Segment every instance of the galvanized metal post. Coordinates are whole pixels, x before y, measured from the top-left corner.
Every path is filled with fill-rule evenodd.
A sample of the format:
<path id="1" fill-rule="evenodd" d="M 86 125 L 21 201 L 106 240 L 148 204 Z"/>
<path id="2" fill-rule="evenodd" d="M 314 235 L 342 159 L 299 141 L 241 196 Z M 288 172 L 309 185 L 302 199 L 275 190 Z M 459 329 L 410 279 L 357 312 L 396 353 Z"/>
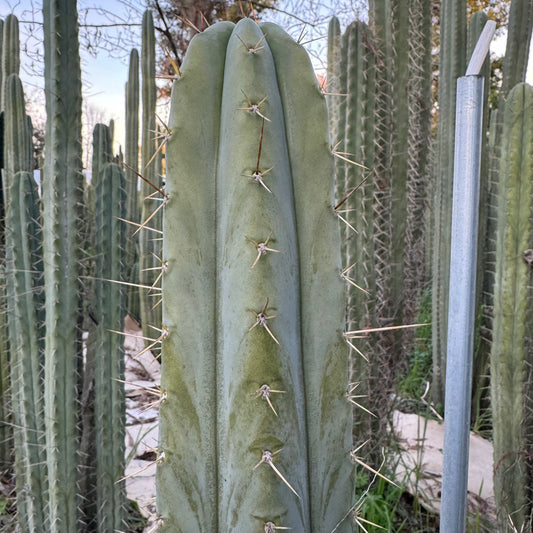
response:
<path id="1" fill-rule="evenodd" d="M 444 453 L 440 532 L 445 533 L 461 533 L 465 531 L 468 470 L 468 458 L 474 324 L 475 320 L 475 299 L 478 223 L 478 215 L 484 78 L 477 76 L 466 76 L 458 79 L 457 92 L 454 170 L 449 302 L 446 374 Z"/>
<path id="2" fill-rule="evenodd" d="M 458 79 L 457 86 L 456 127 L 452 223 L 452 241 L 450 263 L 450 279 L 446 375 L 444 457 L 440 532 L 446 533 L 461 533 L 465 530 L 468 471 L 468 456 L 472 377 L 473 336 L 475 317 L 475 298 L 477 251 L 479 190 L 484 78 L 477 76 L 466 76 Z"/>
<path id="3" fill-rule="evenodd" d="M 482 136 L 483 94 L 484 79 L 479 74 L 496 28 L 494 21 L 488 21 L 479 38 L 467 69 L 466 76 L 458 79 L 457 86 L 454 171 L 448 324 L 446 371 L 444 449 L 440 532 L 445 533 L 464 533 L 466 525 L 466 503 L 468 480 L 469 433 L 472 383 L 472 368 L 475 315 L 475 299 L 480 172 Z"/>

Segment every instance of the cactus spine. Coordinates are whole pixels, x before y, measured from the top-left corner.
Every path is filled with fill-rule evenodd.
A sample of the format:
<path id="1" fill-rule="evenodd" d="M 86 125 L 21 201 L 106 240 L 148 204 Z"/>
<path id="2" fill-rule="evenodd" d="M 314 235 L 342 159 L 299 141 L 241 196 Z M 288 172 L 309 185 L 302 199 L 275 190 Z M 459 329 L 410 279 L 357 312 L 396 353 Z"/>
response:
<path id="1" fill-rule="evenodd" d="M 502 150 L 500 164 L 498 215 L 498 227 L 496 247 L 496 272 L 494 290 L 494 321 L 491 368 L 492 411 L 494 430 L 494 483 L 501 531 L 510 531 L 508 515 L 518 531 L 528 529 L 531 506 L 530 493 L 532 471 L 528 455 L 532 445 L 531 434 L 532 421 L 531 410 L 533 391 L 531 376 L 531 367 L 533 363 L 533 352 L 524 339 L 530 338 L 533 327 L 532 285 L 533 270 L 525 252 L 533 250 L 533 228 L 531 220 L 533 207 L 533 87 L 519 83 L 509 94 L 505 108 Z"/>
<path id="2" fill-rule="evenodd" d="M 59 533 L 77 531 L 79 498 L 77 491 L 78 438 L 77 419 L 77 371 L 81 349 L 79 325 L 80 306 L 79 255 L 79 206 L 83 200 L 83 185 L 81 153 L 81 78 L 78 45 L 78 20 L 75 0 L 44 0 L 43 5 L 45 64 L 45 86 L 47 121 L 43 189 L 43 241 L 46 321 L 45 354 L 45 406 L 47 457 L 49 486 L 50 532 Z"/>
<path id="3" fill-rule="evenodd" d="M 95 245 L 96 259 L 95 308 L 98 323 L 95 347 L 95 413 L 97 510 L 98 514 L 98 531 L 105 532 L 124 529 L 125 507 L 125 483 L 122 479 L 124 468 L 124 448 L 125 402 L 123 385 L 124 369 L 123 337 L 109 330 L 122 331 L 125 310 L 123 286 L 105 280 L 122 281 L 125 240 L 124 224 L 120 219 L 125 217 L 125 189 L 124 176 L 119 166 L 108 162 L 101 171 L 96 188 L 96 241 Z"/>
<path id="4" fill-rule="evenodd" d="M 42 400 L 43 374 L 43 308 L 40 213 L 40 205 L 37 187 L 32 175 L 33 150 L 31 125 L 25 113 L 24 95 L 21 82 L 16 74 L 12 74 L 6 79 L 5 92 L 5 135 L 6 163 L 4 187 L 6 201 L 6 240 L 7 304 L 10 353 L 12 403 L 15 445 L 15 471 L 17 487 L 17 505 L 18 523 L 22 530 L 33 533 L 46 531 L 46 478 Z"/>
<path id="5" fill-rule="evenodd" d="M 342 335 L 345 296 L 340 277 L 338 226 L 332 206 L 333 196 L 327 177 L 332 175 L 333 165 L 326 132 L 327 122 L 324 103 L 305 52 L 273 24 L 259 26 L 246 18 L 237 25 L 218 23 L 193 39 L 182 68 L 183 76 L 174 86 L 167 158 L 168 201 L 165 207 L 164 258 L 169 266 L 163 277 L 163 314 L 168 333 L 163 341 L 163 387 L 167 396 L 161 407 L 160 443 L 158 473 L 158 505 L 163 531 L 269 531 L 288 526 L 298 531 L 329 531 L 339 524 L 337 531 L 351 532 L 350 520 L 344 520 L 352 501 L 353 469 L 348 461 L 351 443 L 350 409 L 346 398 L 347 354 Z"/>
<path id="6" fill-rule="evenodd" d="M 142 135 L 141 158 L 142 165 L 141 172 L 146 180 L 159 187 L 161 179 L 156 173 L 153 157 L 156 151 L 156 118 L 155 114 L 156 98 L 155 69 L 155 41 L 152 11 L 147 10 L 143 15 L 141 64 L 142 76 Z M 158 276 L 154 269 L 161 265 L 159 260 L 161 247 L 159 236 L 153 232 L 146 229 L 140 232 L 139 247 L 139 272 L 141 284 L 145 286 L 151 287 Z M 161 327 L 161 306 L 157 306 L 157 292 L 151 291 L 144 291 L 140 301 L 143 335 L 148 338 L 153 337 L 154 331 L 151 327 Z M 143 181 L 141 185 L 142 209 L 142 221 L 157 230 L 161 230 L 161 211 L 154 216 L 154 211 L 160 207 L 161 198 L 147 182 Z"/>

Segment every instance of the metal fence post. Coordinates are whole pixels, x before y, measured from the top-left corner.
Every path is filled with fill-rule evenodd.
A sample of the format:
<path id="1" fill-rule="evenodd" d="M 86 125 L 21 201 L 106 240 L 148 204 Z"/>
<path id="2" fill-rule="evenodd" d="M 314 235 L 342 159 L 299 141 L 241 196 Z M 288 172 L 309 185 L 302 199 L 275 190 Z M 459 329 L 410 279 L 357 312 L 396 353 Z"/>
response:
<path id="1" fill-rule="evenodd" d="M 468 480 L 469 433 L 472 383 L 472 368 L 475 315 L 475 299 L 480 173 L 482 136 L 483 94 L 484 81 L 479 73 L 488 51 L 496 26 L 493 21 L 488 21 L 479 39 L 469 64 L 466 76 L 457 80 L 454 171 L 448 324 L 445 401 L 444 453 L 440 533 L 464 533 L 466 525 L 466 503 Z"/>
<path id="2" fill-rule="evenodd" d="M 462 533 L 465 527 L 466 511 L 466 497 L 468 474 L 468 453 L 471 395 L 473 336 L 475 316 L 475 282 L 477 254 L 478 215 L 483 95 L 484 78 L 477 76 L 466 76 L 458 79 L 457 94 L 452 223 L 452 241 L 450 263 L 450 279 L 445 401 L 444 457 L 440 532 L 445 533 Z"/>

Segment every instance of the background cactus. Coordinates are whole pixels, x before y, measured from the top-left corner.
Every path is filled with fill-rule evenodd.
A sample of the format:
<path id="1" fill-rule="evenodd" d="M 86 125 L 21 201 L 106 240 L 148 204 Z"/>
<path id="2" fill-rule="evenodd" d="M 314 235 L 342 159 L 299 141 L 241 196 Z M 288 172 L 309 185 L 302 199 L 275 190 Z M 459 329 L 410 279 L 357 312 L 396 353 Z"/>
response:
<path id="1" fill-rule="evenodd" d="M 139 169 L 139 55 L 137 50 L 133 49 L 130 54 L 129 71 L 128 80 L 126 84 L 126 120 L 125 159 L 126 167 L 125 171 L 126 187 L 126 220 L 136 224 L 140 222 L 139 208 L 138 177 L 136 173 Z M 139 284 L 138 243 L 134 235 L 137 228 L 133 225 L 129 224 L 126 230 L 127 234 L 126 241 L 126 264 L 130 269 L 128 282 Z M 129 287 L 127 293 L 127 311 L 135 320 L 140 320 L 140 289 L 136 287 Z"/>
<path id="2" fill-rule="evenodd" d="M 5 83 L 5 140 L 6 166 L 4 174 L 4 189 L 6 201 L 6 273 L 7 311 L 10 349 L 11 391 L 15 447 L 15 473 L 16 479 L 18 524 L 24 532 L 43 532 L 47 530 L 46 504 L 47 500 L 44 436 L 43 402 L 43 357 L 44 321 L 43 310 L 44 302 L 41 251 L 40 202 L 37 187 L 32 174 L 33 162 L 33 148 L 31 123 L 25 112 L 24 96 L 21 82 L 16 74 L 10 74 Z"/>
<path id="3" fill-rule="evenodd" d="M 347 283 L 347 330 L 357 329 L 362 324 L 374 324 L 373 310 L 375 278 L 373 264 L 373 175 L 370 171 L 336 157 L 335 163 L 337 212 L 347 222 L 341 226 L 343 260 L 349 268 L 347 274 L 360 288 Z M 343 35 L 340 54 L 340 75 L 338 95 L 328 96 L 328 118 L 332 111 L 332 99 L 336 97 L 339 116 L 336 122 L 337 129 L 332 132 L 332 143 L 339 152 L 350 154 L 345 157 L 371 169 L 374 155 L 375 55 L 372 46 L 373 38 L 366 24 L 357 21 L 350 24 Z M 369 365 L 359 354 L 354 354 L 351 360 L 351 382 L 358 383 L 357 394 L 363 397 L 357 402 L 368 410 L 368 383 Z M 354 415 L 354 437 L 357 443 L 362 443 L 370 433 L 371 415 L 361 409 Z M 358 348 L 368 354 L 369 345 Z M 348 200 L 342 201 L 351 192 Z"/>
<path id="4" fill-rule="evenodd" d="M 339 21 L 337 17 L 332 17 L 329 23 L 328 30 L 327 67 L 327 96 L 326 96 L 328 108 L 328 125 L 330 133 L 333 135 L 338 131 L 339 109 L 340 97 L 340 75 L 341 67 L 340 63 L 341 51 L 341 29 Z M 339 141 L 332 136 L 331 141 L 332 145 Z"/>
<path id="5" fill-rule="evenodd" d="M 331 123 L 338 128 L 330 137 L 340 156 L 336 164 L 336 194 L 339 210 L 346 222 L 343 233 L 343 253 L 349 270 L 346 274 L 353 282 L 348 289 L 348 330 L 413 324 L 424 282 L 425 256 L 422 222 L 427 209 L 427 190 L 430 156 L 431 80 L 431 10 L 427 3 L 411 0 L 408 4 L 395 2 L 369 2 L 369 27 L 358 21 L 350 24 L 342 38 L 338 97 L 328 96 L 328 113 L 339 113 L 339 119 Z M 363 442 L 371 437 L 376 451 L 388 437 L 387 420 L 393 408 L 391 400 L 397 374 L 407 366 L 407 356 L 413 345 L 413 334 L 387 331 L 378 332 L 354 345 L 352 380 L 358 383 L 359 403 L 365 409 L 356 412 L 356 440 Z M 368 356 L 368 365 L 355 350 Z"/>
<path id="6" fill-rule="evenodd" d="M 445 374 L 445 365 L 447 341 L 448 291 L 449 281 L 449 263 L 451 240 L 452 188 L 453 176 L 456 85 L 456 80 L 466 72 L 466 42 L 467 37 L 466 12 L 466 0 L 442 0 L 440 16 L 440 56 L 438 97 L 439 105 L 439 113 L 433 193 L 432 249 L 432 335 L 433 357 L 432 393 L 434 404 L 444 406 Z"/>
<path id="7" fill-rule="evenodd" d="M 183 65 L 183 76 L 174 87 L 167 157 L 167 203 L 165 207 L 164 258 L 169 266 L 163 277 L 163 315 L 169 333 L 163 341 L 162 385 L 166 400 L 162 403 L 158 473 L 158 510 L 163 531 L 268 531 L 282 526 L 304 531 L 352 530 L 347 514 L 353 502 L 349 403 L 346 398 L 347 354 L 342 336 L 344 289 L 339 277 L 338 231 L 330 182 L 333 164 L 329 150 L 323 100 L 305 52 L 276 26 L 243 20 L 236 26 L 227 22 L 215 25 L 193 39 Z M 316 132 L 311 138 L 301 132 Z"/>
<path id="8" fill-rule="evenodd" d="M 153 18 L 151 11 L 147 10 L 143 15 L 141 63 L 142 79 L 142 134 L 141 157 L 141 173 L 146 180 L 158 188 L 161 184 L 161 176 L 157 175 L 155 162 L 157 132 L 156 122 L 155 45 Z M 141 284 L 146 287 L 152 287 L 157 277 L 157 267 L 161 267 L 161 245 L 160 236 L 148 229 L 139 232 L 139 276 Z M 157 305 L 159 296 L 156 290 L 144 290 L 141 296 L 140 303 L 141 320 L 144 338 L 154 338 L 154 327 L 159 328 L 161 324 L 161 306 Z M 154 214 L 160 206 L 162 198 L 144 179 L 141 184 L 141 192 L 142 208 L 141 215 L 142 223 L 157 230 L 161 230 L 162 218 L 161 210 Z"/>
<path id="9" fill-rule="evenodd" d="M 16 16 L 10 14 L 5 19 L 3 27 L 3 32 L 2 61 L 1 68 L 2 72 L 1 81 L 0 108 L 2 111 L 5 107 L 5 96 L 7 79 L 10 74 L 19 74 L 20 66 L 20 51 L 19 28 L 19 23 Z"/>
<path id="10" fill-rule="evenodd" d="M 5 275 L 5 251 L 4 202 L 2 170 L 4 165 L 3 116 L 0 108 L 0 467 L 4 472 L 12 465 L 12 430 L 9 424 L 10 416 L 9 367 L 9 354 L 7 324 L 7 303 L 5 291 L 6 282 Z M 1 62 L 4 49 L 3 44 L 3 35 L 4 21 L 0 18 L 0 91 L 3 86 L 2 81 L 2 71 Z"/>
<path id="11" fill-rule="evenodd" d="M 494 322 L 491 367 L 492 412 L 494 427 L 494 470 L 495 496 L 498 502 L 498 514 L 500 531 L 512 531 L 508 518 L 512 520 L 515 530 L 527 530 L 530 526 L 531 495 L 530 491 L 532 472 L 529 454 L 532 444 L 532 432 L 531 404 L 533 397 L 531 369 L 533 362 L 531 335 L 533 328 L 533 307 L 532 302 L 533 270 L 527 255 L 533 248 L 533 228 L 531 219 L 533 201 L 533 87 L 519 83 L 509 94 L 505 107 L 502 150 L 500 165 L 498 216 L 498 229 L 496 247 L 496 272 L 494 290 Z"/>
<path id="12" fill-rule="evenodd" d="M 50 532 L 55 533 L 76 531 L 78 524 L 79 495 L 77 490 L 78 440 L 77 392 L 78 372 L 81 354 L 80 309 L 79 251 L 80 217 L 79 207 L 83 201 L 83 184 L 81 152 L 81 79 L 78 46 L 78 20 L 75 0 L 44 0 L 43 5 L 45 63 L 45 89 L 47 120 L 43 187 L 42 191 L 43 211 L 43 241 L 46 319 L 45 354 L 45 419 L 49 421 L 46 427 L 46 443 L 49 486 Z"/>
<path id="13" fill-rule="evenodd" d="M 494 304 L 494 288 L 496 257 L 496 241 L 498 201 L 498 183 L 500 168 L 499 161 L 502 142 L 503 118 L 505 103 L 510 89 L 517 84 L 525 81 L 525 76 L 527 61 L 524 51 L 529 48 L 533 26 L 533 5 L 527 0 L 512 0 L 510 10 L 506 51 L 502 67 L 502 86 L 498 100 L 498 108 L 491 111 L 490 119 L 488 180 L 487 203 L 487 220 L 485 226 L 484 246 L 483 255 L 481 256 L 483 276 L 482 280 L 481 341 L 479 353 L 480 357 L 487 359 L 491 350 L 492 340 Z"/>
<path id="14" fill-rule="evenodd" d="M 96 187 L 96 236 L 95 247 L 96 257 L 95 308 L 97 324 L 94 348 L 96 353 L 94 387 L 95 407 L 96 493 L 98 531 L 103 532 L 122 530 L 125 522 L 125 483 L 123 477 L 125 458 L 124 430 L 125 426 L 124 363 L 123 336 L 115 332 L 122 332 L 125 312 L 124 287 L 119 283 L 112 283 L 108 280 L 119 282 L 124 280 L 125 229 L 123 220 L 125 215 L 125 182 L 123 172 L 116 163 L 108 163 L 102 168 Z"/>

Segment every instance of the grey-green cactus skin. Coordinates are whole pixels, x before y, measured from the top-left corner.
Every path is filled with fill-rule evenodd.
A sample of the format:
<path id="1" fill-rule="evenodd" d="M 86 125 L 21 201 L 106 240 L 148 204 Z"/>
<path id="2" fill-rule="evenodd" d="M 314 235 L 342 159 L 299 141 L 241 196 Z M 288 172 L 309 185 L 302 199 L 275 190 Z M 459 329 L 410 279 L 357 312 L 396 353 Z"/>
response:
<path id="1" fill-rule="evenodd" d="M 445 374 L 445 367 L 447 340 L 448 292 L 449 282 L 449 262 L 451 242 L 452 191 L 455 119 L 456 79 L 466 73 L 466 0 L 442 0 L 441 5 L 441 15 L 439 89 L 438 97 L 439 105 L 439 118 L 436 149 L 436 161 L 433 192 L 433 202 L 432 299 L 432 325 L 433 371 L 432 394 L 435 404 L 444 406 Z"/>
<path id="2" fill-rule="evenodd" d="M 124 286 L 105 280 L 124 281 L 125 232 L 124 223 L 126 196 L 124 174 L 116 163 L 107 163 L 101 171 L 96 190 L 96 232 L 95 247 L 96 257 L 95 312 L 98 323 L 94 349 L 96 353 L 94 386 L 95 392 L 96 483 L 96 495 L 99 533 L 124 529 L 125 511 L 125 483 L 123 479 L 124 465 L 124 430 L 125 426 L 124 363 L 123 337 L 109 330 L 122 331 L 125 311 Z"/>
<path id="3" fill-rule="evenodd" d="M 499 525 L 502 531 L 512 531 L 507 517 L 511 518 L 516 530 L 528 530 L 531 505 L 529 490 L 532 475 L 531 464 L 527 456 L 532 444 L 530 428 L 532 423 L 530 407 L 533 390 L 531 380 L 531 366 L 533 362 L 533 352 L 524 339 L 530 335 L 533 327 L 530 296 L 533 272 L 525 251 L 533 249 L 533 229 L 531 220 L 533 202 L 533 87 L 520 83 L 510 91 L 505 107 L 503 137 L 500 167 L 497 240 L 496 245 L 496 272 L 494 290 L 494 308 L 493 339 L 491 355 L 491 377 L 492 411 L 494 431 L 494 483 L 498 512 Z"/>
<path id="4" fill-rule="evenodd" d="M 141 156 L 141 173 L 146 180 L 159 188 L 162 177 L 157 175 L 153 157 L 156 152 L 156 122 L 155 39 L 152 11 L 148 10 L 143 14 L 141 64 L 142 80 L 142 133 Z M 161 267 L 161 246 L 160 235 L 148 229 L 139 231 L 139 274 L 141 284 L 151 288 L 157 277 L 156 267 Z M 161 306 L 157 304 L 159 296 L 155 290 L 144 290 L 140 300 L 141 319 L 144 337 L 150 338 L 154 336 L 154 327 L 160 328 L 161 324 Z M 147 221 L 147 226 L 157 230 L 161 230 L 162 218 L 160 210 L 155 216 L 154 212 L 160 205 L 161 197 L 146 181 L 142 181 L 141 188 L 142 210 L 141 216 L 143 224 Z"/>
<path id="5" fill-rule="evenodd" d="M 126 220 L 138 224 L 140 220 L 138 201 L 138 183 L 139 179 L 136 173 L 139 169 L 139 55 L 137 49 L 133 49 L 130 54 L 128 80 L 126 84 L 126 108 L 125 112 L 126 120 L 125 160 L 126 166 L 125 171 L 127 203 L 126 208 Z M 134 235 L 137 228 L 129 223 L 127 227 L 126 250 L 126 263 L 130 268 L 127 282 L 139 284 L 138 245 L 138 240 Z M 131 286 L 127 292 L 127 311 L 135 320 L 140 320 L 140 288 Z"/>
<path id="6" fill-rule="evenodd" d="M 45 349 L 45 398 L 46 446 L 49 485 L 50 533 L 64 533 L 76 531 L 79 525 L 78 519 L 79 495 L 77 491 L 78 438 L 77 419 L 77 372 L 81 351 L 80 332 L 78 328 L 80 310 L 79 251 L 80 217 L 79 206 L 83 200 L 83 185 L 81 153 L 81 80 L 78 43 L 78 20 L 75 0 L 44 0 L 43 5 L 45 63 L 45 88 L 47 121 L 42 199 L 43 205 L 43 242 L 46 324 Z"/>
<path id="7" fill-rule="evenodd" d="M 162 386 L 166 395 L 161 407 L 157 505 L 163 531 L 271 531 L 274 526 L 313 532 L 333 530 L 348 532 L 353 528 L 346 514 L 353 503 L 353 468 L 348 460 L 351 446 L 350 409 L 346 398 L 347 352 L 342 336 L 345 294 L 340 274 L 340 250 L 331 183 L 333 163 L 329 147 L 324 101 L 305 52 L 274 24 L 257 25 L 247 18 L 236 25 L 220 22 L 193 39 L 182 68 L 182 76 L 173 89 L 170 125 L 172 132 L 167 149 L 167 201 L 164 217 L 164 259 L 169 265 L 163 277 L 163 320 L 168 332 L 163 342 Z M 271 388 L 269 403 L 258 393 L 264 385 Z M 277 250 L 260 254 L 253 241 Z M 273 452 L 272 467 L 264 459 L 264 451 Z M 256 113 L 246 109 L 265 98 Z M 251 177 L 258 168 L 264 185 Z M 273 471 L 275 466 L 287 484 Z"/>
<path id="8" fill-rule="evenodd" d="M 5 88 L 5 132 L 6 166 L 4 173 L 4 196 L 6 200 L 6 285 L 11 377 L 11 396 L 15 446 L 15 471 L 17 491 L 17 521 L 22 531 L 36 533 L 47 531 L 46 501 L 47 497 L 44 438 L 43 399 L 43 345 L 44 307 L 41 250 L 40 202 L 36 184 L 31 173 L 33 160 L 32 132 L 31 125 L 25 113 L 24 95 L 21 82 L 15 73 L 7 77 Z"/>

